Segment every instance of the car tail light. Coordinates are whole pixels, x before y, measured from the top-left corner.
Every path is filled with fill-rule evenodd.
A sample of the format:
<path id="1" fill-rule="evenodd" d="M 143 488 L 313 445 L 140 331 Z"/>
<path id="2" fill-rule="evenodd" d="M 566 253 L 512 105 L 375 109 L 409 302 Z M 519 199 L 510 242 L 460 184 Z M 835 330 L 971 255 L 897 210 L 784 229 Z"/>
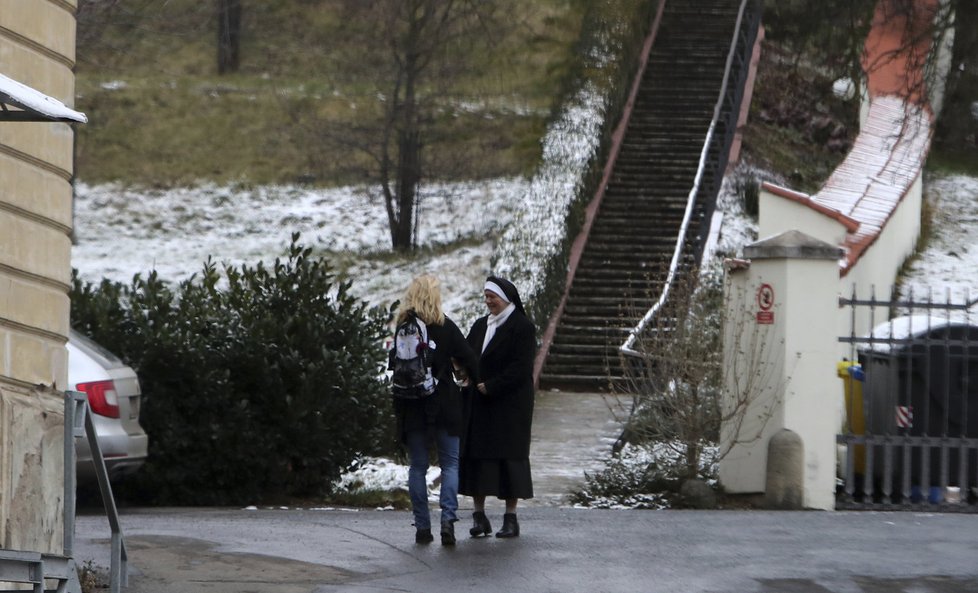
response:
<path id="1" fill-rule="evenodd" d="M 86 393 L 88 397 L 89 405 L 93 413 L 112 418 L 120 418 L 120 413 L 118 403 L 118 397 L 113 380 L 101 381 L 83 383 L 78 383 L 77 389 Z"/>

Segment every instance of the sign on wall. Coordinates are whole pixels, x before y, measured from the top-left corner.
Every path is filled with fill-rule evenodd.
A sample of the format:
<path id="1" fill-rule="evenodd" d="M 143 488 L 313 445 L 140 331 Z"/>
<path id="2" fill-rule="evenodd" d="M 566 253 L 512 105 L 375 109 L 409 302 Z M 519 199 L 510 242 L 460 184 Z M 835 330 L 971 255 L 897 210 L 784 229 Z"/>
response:
<path id="1" fill-rule="evenodd" d="M 774 291 L 772 285 L 764 283 L 760 285 L 757 291 L 756 299 L 759 310 L 756 313 L 756 324 L 774 324 L 774 314 L 773 310 L 774 300 Z"/>

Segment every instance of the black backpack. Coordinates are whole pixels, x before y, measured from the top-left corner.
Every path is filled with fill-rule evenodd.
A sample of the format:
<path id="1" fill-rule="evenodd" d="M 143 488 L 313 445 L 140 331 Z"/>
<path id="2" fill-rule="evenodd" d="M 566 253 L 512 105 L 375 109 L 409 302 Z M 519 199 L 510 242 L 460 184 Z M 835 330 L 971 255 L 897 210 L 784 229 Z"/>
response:
<path id="1" fill-rule="evenodd" d="M 437 382 L 432 372 L 433 351 L 437 345 L 429 339 L 425 323 L 414 315 L 410 316 L 397 326 L 394 336 L 393 345 L 389 353 L 389 363 L 388 370 L 393 371 L 392 380 L 392 393 L 395 399 L 415 400 L 425 398 L 434 393 Z"/>

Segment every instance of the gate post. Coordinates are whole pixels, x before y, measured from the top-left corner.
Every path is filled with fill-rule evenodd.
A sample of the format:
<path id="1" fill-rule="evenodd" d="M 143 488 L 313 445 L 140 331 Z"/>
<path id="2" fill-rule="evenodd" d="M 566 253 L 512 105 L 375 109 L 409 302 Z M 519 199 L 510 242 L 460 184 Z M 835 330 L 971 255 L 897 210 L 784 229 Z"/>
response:
<path id="1" fill-rule="evenodd" d="M 836 436 L 841 403 L 835 370 L 838 344 L 838 304 L 840 248 L 793 229 L 743 248 L 746 261 L 727 262 L 724 345 L 725 390 L 721 434 L 721 451 L 729 451 L 719 463 L 720 481 L 728 493 L 763 494 L 767 486 L 768 448 L 771 437 L 785 429 L 798 434 L 804 454 L 803 507 L 833 510 L 836 472 Z"/>

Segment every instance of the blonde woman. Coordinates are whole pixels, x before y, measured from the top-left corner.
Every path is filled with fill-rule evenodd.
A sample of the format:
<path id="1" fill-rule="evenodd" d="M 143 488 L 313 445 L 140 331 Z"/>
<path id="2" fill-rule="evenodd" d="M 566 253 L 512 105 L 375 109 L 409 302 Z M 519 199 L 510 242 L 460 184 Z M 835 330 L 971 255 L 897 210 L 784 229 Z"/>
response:
<path id="1" fill-rule="evenodd" d="M 426 476 L 429 465 L 429 448 L 433 442 L 437 448 L 441 477 L 440 497 L 441 519 L 440 532 L 442 545 L 455 545 L 454 524 L 457 520 L 458 490 L 459 440 L 462 428 L 462 406 L 460 389 L 453 379 L 453 363 L 470 377 L 476 378 L 478 361 L 457 325 L 442 312 L 440 282 L 433 275 L 421 275 L 412 281 L 401 300 L 396 321 L 398 325 L 414 316 L 426 325 L 432 358 L 432 373 L 437 383 L 435 393 L 425 398 L 412 400 L 394 399 L 399 436 L 409 452 L 410 464 L 408 483 L 416 531 L 415 543 L 424 544 L 433 541 L 427 495 Z"/>

